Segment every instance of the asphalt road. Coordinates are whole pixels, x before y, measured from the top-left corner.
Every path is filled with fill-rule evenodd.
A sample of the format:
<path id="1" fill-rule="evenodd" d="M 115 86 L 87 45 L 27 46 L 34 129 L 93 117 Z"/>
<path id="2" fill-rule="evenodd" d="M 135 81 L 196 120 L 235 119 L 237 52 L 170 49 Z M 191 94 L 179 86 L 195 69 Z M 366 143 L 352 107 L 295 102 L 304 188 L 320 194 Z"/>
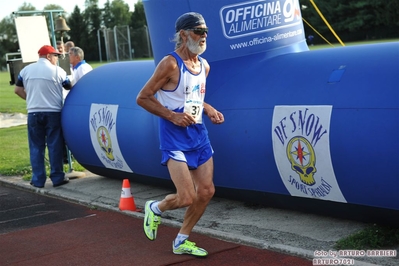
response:
<path id="1" fill-rule="evenodd" d="M 82 217 L 89 215 L 88 208 L 82 205 L 73 204 L 63 200 L 59 200 L 39 194 L 20 190 L 15 188 L 0 186 L 0 235 L 45 225 Z"/>

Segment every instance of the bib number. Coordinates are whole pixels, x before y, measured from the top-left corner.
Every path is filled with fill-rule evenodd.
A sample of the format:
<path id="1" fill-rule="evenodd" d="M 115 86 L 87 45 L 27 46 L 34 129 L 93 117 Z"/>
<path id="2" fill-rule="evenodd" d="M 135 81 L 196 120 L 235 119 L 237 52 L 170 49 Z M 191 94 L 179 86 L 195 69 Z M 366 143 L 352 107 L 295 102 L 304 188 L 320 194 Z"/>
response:
<path id="1" fill-rule="evenodd" d="M 186 103 L 184 108 L 184 112 L 191 115 L 195 120 L 197 124 L 198 123 L 201 124 L 202 122 L 202 114 L 203 106 L 198 104 L 192 103 L 194 102 L 188 102 L 190 103 Z"/>

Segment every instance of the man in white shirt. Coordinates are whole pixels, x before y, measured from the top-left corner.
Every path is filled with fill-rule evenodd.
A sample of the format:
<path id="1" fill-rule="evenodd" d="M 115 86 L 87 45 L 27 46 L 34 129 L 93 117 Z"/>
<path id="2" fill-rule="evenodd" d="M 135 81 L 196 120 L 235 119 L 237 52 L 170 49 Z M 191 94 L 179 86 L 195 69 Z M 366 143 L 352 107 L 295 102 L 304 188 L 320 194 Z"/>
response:
<path id="1" fill-rule="evenodd" d="M 76 47 L 71 47 L 69 51 L 69 56 L 70 64 L 72 65 L 73 73 L 73 78 L 72 85 L 75 85 L 78 81 L 79 79 L 92 70 L 92 68 L 84 59 L 84 52 L 80 47 L 74 46 Z"/>
<path id="2" fill-rule="evenodd" d="M 65 71 L 57 65 L 59 56 L 62 54 L 51 46 L 45 45 L 38 50 L 39 60 L 23 68 L 19 73 L 15 88 L 15 93 L 27 102 L 28 119 L 27 124 L 31 166 L 32 166 L 32 174 L 31 185 L 38 188 L 44 188 L 47 178 L 44 158 L 46 146 L 48 150 L 50 166 L 50 178 L 54 187 L 60 186 L 68 183 L 69 179 L 65 177 L 63 166 L 63 149 L 64 141 L 61 124 L 61 112 L 63 105 L 63 99 L 62 94 L 63 88 L 67 90 L 71 90 L 71 84 Z"/>

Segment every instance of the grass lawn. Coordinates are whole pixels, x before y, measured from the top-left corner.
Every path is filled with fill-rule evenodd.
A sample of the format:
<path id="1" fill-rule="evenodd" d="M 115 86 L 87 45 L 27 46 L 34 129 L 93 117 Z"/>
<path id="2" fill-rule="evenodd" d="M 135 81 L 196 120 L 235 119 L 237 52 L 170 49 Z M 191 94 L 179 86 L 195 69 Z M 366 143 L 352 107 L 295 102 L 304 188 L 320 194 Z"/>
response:
<path id="1" fill-rule="evenodd" d="M 26 105 L 25 101 L 18 97 L 14 92 L 14 85 L 10 85 L 10 76 L 8 72 L 1 72 L 0 70 L 0 113 L 22 113 L 26 114 Z"/>
<path id="2" fill-rule="evenodd" d="M 0 174 L 5 175 L 31 175 L 31 170 L 29 158 L 29 153 L 27 131 L 26 125 L 21 125 L 23 126 L 19 126 L 8 128 L 4 128 L 0 129 L 0 148 L 0 158 L 1 162 L 0 169 Z"/>
<path id="3" fill-rule="evenodd" d="M 14 175 L 31 176 L 31 168 L 29 158 L 29 152 L 27 136 L 27 129 L 25 125 L 7 128 L 0 128 L 0 158 L 1 162 L 0 167 L 0 175 Z M 9 85 L 10 77 L 8 72 L 0 72 L 0 113 L 22 113 L 26 114 L 26 102 L 17 96 L 14 92 L 14 86 Z"/>

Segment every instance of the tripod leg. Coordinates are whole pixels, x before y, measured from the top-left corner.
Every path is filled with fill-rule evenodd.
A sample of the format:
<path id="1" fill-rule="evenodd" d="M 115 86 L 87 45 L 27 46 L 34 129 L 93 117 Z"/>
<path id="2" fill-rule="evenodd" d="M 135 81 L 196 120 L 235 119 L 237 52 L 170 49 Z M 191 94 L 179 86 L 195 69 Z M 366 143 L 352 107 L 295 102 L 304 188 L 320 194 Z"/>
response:
<path id="1" fill-rule="evenodd" d="M 80 177 L 84 177 L 85 175 L 85 173 L 84 172 L 74 171 L 72 167 L 72 158 L 71 153 L 68 147 L 66 146 L 67 157 L 68 161 L 69 170 L 68 173 L 64 174 L 70 179 L 78 178 Z"/>
<path id="2" fill-rule="evenodd" d="M 67 157 L 68 161 L 68 165 L 69 169 L 68 172 L 69 173 L 73 171 L 72 164 L 72 160 L 71 153 L 67 146 L 66 147 Z"/>

